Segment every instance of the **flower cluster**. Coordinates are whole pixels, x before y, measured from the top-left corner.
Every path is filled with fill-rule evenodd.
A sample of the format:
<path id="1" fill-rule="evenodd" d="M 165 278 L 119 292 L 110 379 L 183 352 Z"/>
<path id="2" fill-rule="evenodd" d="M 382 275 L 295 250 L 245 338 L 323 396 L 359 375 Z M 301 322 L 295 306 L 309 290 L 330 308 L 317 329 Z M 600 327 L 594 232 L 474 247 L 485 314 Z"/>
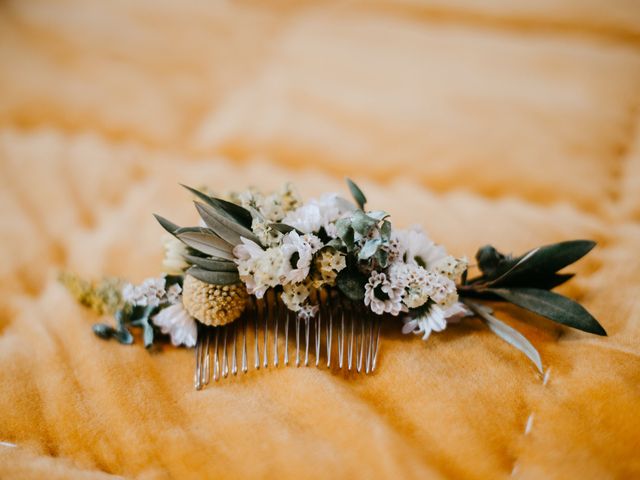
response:
<path id="1" fill-rule="evenodd" d="M 467 268 L 467 261 L 447 254 L 446 250 L 429 239 L 421 228 L 393 229 L 385 211 L 364 211 L 364 203 L 358 206 L 336 194 L 329 194 L 303 203 L 288 184 L 281 192 L 269 196 L 252 189 L 234 197 L 252 213 L 252 231 L 260 242 L 243 238 L 233 251 L 240 278 L 250 294 L 262 299 L 268 289 L 277 289 L 286 307 L 306 317 L 315 313 L 312 291 L 325 287 L 337 287 L 351 300 L 362 302 L 375 314 L 408 315 L 405 331 L 423 332 L 443 329 L 442 322 L 466 312 L 458 301 L 456 281 Z"/>

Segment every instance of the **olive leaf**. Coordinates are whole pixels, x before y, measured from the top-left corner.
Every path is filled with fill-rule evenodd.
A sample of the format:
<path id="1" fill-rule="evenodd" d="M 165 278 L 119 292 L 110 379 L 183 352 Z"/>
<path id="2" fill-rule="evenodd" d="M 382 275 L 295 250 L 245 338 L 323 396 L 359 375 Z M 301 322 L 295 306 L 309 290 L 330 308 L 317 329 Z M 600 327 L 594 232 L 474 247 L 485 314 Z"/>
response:
<path id="1" fill-rule="evenodd" d="M 177 235 L 177 237 L 187 245 L 205 254 L 233 261 L 234 257 L 227 244 L 226 248 L 220 243 L 222 240 L 212 233 L 202 232 L 186 232 Z"/>
<path id="2" fill-rule="evenodd" d="M 236 264 L 230 261 L 218 259 L 200 257 L 192 255 L 185 255 L 184 258 L 189 264 L 198 266 L 206 270 L 216 271 L 220 271 L 237 272 L 237 268 Z"/>
<path id="3" fill-rule="evenodd" d="M 212 229 L 218 236 L 232 245 L 236 245 L 241 243 L 241 236 L 259 244 L 259 239 L 255 236 L 251 230 L 241 225 L 216 211 L 216 209 L 208 205 L 198 202 L 194 202 L 199 214 L 208 227 Z"/>
<path id="4" fill-rule="evenodd" d="M 270 223 L 269 226 L 275 230 L 276 230 L 281 233 L 284 234 L 290 233 L 291 231 L 295 231 L 300 235 L 304 235 L 304 233 L 297 229 L 289 225 L 282 223 Z"/>
<path id="5" fill-rule="evenodd" d="M 532 288 L 490 288 L 485 290 L 490 292 L 513 304 L 559 323 L 593 334 L 607 336 L 606 331 L 590 313 L 578 303 L 566 297 L 547 290 Z"/>
<path id="6" fill-rule="evenodd" d="M 572 240 L 539 247 L 517 258 L 513 258 L 502 254 L 490 246 L 485 246 L 478 251 L 476 258 L 484 276 L 477 282 L 486 287 L 499 287 L 514 286 L 521 287 L 552 288 L 566 281 L 569 277 L 557 278 L 556 272 L 580 259 L 595 247 L 596 243 L 589 240 Z"/>
<path id="7" fill-rule="evenodd" d="M 252 223 L 252 216 L 250 212 L 243 207 L 219 198 L 212 197 L 191 187 L 181 184 L 186 189 L 198 198 L 214 209 L 222 215 L 246 228 L 250 228 Z"/>
<path id="8" fill-rule="evenodd" d="M 365 203 L 366 205 L 367 200 L 361 189 L 350 179 L 348 177 L 346 180 L 350 190 L 353 197 L 360 209 L 364 209 Z"/>
<path id="9" fill-rule="evenodd" d="M 163 228 L 169 233 L 173 235 L 175 234 L 175 233 L 180 227 L 172 222 L 161 216 L 157 214 L 153 214 L 156 219 Z"/>
<path id="10" fill-rule="evenodd" d="M 491 310 L 484 306 L 480 305 L 468 300 L 464 300 L 464 303 L 477 315 L 484 320 L 490 330 L 499 337 L 525 354 L 534 364 L 540 373 L 543 373 L 543 368 L 540 356 L 538 352 L 532 344 L 520 333 L 505 323 L 499 320 L 491 314 Z"/>
<path id="11" fill-rule="evenodd" d="M 240 280 L 238 272 L 222 271 L 214 271 L 206 270 L 197 266 L 193 266 L 188 269 L 186 273 L 206 283 L 218 285 L 224 285 L 233 284 L 239 282 Z"/>

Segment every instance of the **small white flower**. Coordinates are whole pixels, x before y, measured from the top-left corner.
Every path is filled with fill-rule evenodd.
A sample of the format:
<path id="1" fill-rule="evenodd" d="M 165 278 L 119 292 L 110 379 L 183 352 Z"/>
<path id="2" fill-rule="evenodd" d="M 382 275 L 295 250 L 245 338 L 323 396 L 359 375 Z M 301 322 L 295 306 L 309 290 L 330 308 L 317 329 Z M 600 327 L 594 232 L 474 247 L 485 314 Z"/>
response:
<path id="1" fill-rule="evenodd" d="M 295 312 L 299 311 L 310 295 L 310 291 L 307 285 L 303 283 L 291 283 L 283 286 L 283 290 L 281 297 L 288 309 Z"/>
<path id="2" fill-rule="evenodd" d="M 123 287 L 122 292 L 123 300 L 128 303 L 134 306 L 150 306 L 157 307 L 164 299 L 166 294 L 165 287 L 166 280 L 163 278 L 147 278 L 141 285 L 135 286 L 129 283 L 128 283 Z"/>
<path id="3" fill-rule="evenodd" d="M 176 238 L 171 234 L 164 235 L 162 240 L 165 253 L 162 265 L 164 272 L 171 275 L 182 275 L 189 266 L 184 257 L 188 252 L 187 246 L 181 241 Z"/>
<path id="4" fill-rule="evenodd" d="M 281 248 L 285 263 L 288 262 L 291 267 L 284 279 L 283 284 L 290 283 L 299 283 L 305 280 L 309 273 L 313 256 L 322 245 L 322 243 L 319 238 L 312 234 L 306 234 L 301 236 L 294 230 L 284 236 Z M 298 255 L 294 266 L 294 255 Z"/>
<path id="5" fill-rule="evenodd" d="M 184 345 L 188 347 L 195 346 L 197 338 L 197 326 L 196 322 L 186 311 L 181 302 L 172 305 L 163 309 L 156 315 L 152 318 L 152 322 L 161 329 L 162 333 L 170 335 L 172 344 L 175 346 Z"/>
<path id="6" fill-rule="evenodd" d="M 319 306 L 317 305 L 304 305 L 298 312 L 298 317 L 302 320 L 310 320 L 314 318 L 319 310 Z"/>
<path id="7" fill-rule="evenodd" d="M 166 297 L 168 302 L 172 304 L 176 303 L 181 302 L 181 295 L 182 289 L 179 284 L 175 283 L 170 286 L 166 291 Z"/>
<path id="8" fill-rule="evenodd" d="M 403 320 L 404 324 L 402 330 L 403 334 L 413 333 L 418 335 L 422 335 L 422 340 L 427 340 L 432 332 L 441 332 L 446 328 L 447 324 L 459 321 L 462 317 L 472 315 L 462 303 L 458 302 L 448 308 L 444 309 L 439 306 L 434 304 L 430 306 L 428 311 L 424 314 L 415 318 L 407 317 Z"/>
<path id="9" fill-rule="evenodd" d="M 401 289 L 388 281 L 384 273 L 373 271 L 365 287 L 365 292 L 364 303 L 375 313 L 380 315 L 386 312 L 395 316 L 406 308 L 402 305 Z"/>
<path id="10" fill-rule="evenodd" d="M 241 238 L 243 243 L 235 247 L 233 251 L 240 278 L 245 284 L 249 293 L 254 295 L 258 298 L 262 298 L 269 287 L 274 287 L 281 284 L 292 269 L 290 262 L 285 260 L 284 250 L 278 247 L 271 248 L 264 250 L 254 242 L 245 238 Z"/>
<path id="11" fill-rule="evenodd" d="M 336 194 L 326 194 L 318 199 L 312 199 L 287 214 L 282 221 L 286 224 L 291 226 L 304 233 L 314 233 L 323 228 L 330 237 L 334 238 L 337 234 L 335 226 L 336 221 L 351 212 L 355 210 L 355 206 L 350 202 Z"/>

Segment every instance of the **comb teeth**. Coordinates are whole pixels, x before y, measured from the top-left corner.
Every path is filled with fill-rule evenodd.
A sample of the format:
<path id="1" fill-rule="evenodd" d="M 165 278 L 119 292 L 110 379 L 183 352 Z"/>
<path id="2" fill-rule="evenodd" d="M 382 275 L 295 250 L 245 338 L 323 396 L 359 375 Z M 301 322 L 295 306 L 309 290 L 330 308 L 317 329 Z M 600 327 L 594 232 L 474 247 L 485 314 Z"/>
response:
<path id="1" fill-rule="evenodd" d="M 277 294 L 270 292 L 261 301 L 254 298 L 242 317 L 230 324 L 218 327 L 211 327 L 198 324 L 198 338 L 195 350 L 196 364 L 194 380 L 195 388 L 199 390 L 210 383 L 212 378 L 214 382 L 237 375 L 240 370 L 244 375 L 250 370 L 249 365 L 253 365 L 254 371 L 271 367 L 278 368 L 282 363 L 286 366 L 308 366 L 312 363 L 317 368 L 337 369 L 349 372 L 370 374 L 375 370 L 379 353 L 381 317 L 373 314 L 368 310 L 341 297 L 325 294 L 316 296 L 319 309 L 315 317 L 307 320 L 299 318 L 284 305 Z"/>

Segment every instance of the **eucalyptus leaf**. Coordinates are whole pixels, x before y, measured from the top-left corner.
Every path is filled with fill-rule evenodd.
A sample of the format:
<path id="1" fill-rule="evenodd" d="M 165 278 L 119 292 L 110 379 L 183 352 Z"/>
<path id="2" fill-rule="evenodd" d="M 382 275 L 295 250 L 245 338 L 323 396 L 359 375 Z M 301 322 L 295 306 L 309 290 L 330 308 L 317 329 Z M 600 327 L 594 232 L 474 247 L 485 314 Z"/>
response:
<path id="1" fill-rule="evenodd" d="M 392 227 L 391 223 L 387 220 L 384 220 L 381 227 L 380 228 L 380 235 L 384 242 L 388 242 L 390 239 L 392 231 Z"/>
<path id="2" fill-rule="evenodd" d="M 370 211 L 366 212 L 369 217 L 374 219 L 378 221 L 378 222 L 385 219 L 390 216 L 388 212 L 382 211 Z"/>
<path id="3" fill-rule="evenodd" d="M 366 205 L 367 200 L 363 192 L 351 179 L 347 178 L 346 180 L 350 190 L 353 197 L 360 209 L 364 209 L 365 203 Z"/>
<path id="4" fill-rule="evenodd" d="M 382 242 L 381 238 L 374 238 L 366 241 L 364 245 L 360 251 L 358 257 L 359 260 L 367 260 L 375 255 Z"/>
<path id="5" fill-rule="evenodd" d="M 187 245 L 205 254 L 229 260 L 233 260 L 234 258 L 230 246 L 226 243 L 227 247 L 223 247 L 220 243 L 222 240 L 212 233 L 198 232 L 187 232 L 178 234 L 178 238 Z"/>
<path id="6" fill-rule="evenodd" d="M 491 288 L 485 290 L 495 294 L 513 304 L 559 323 L 593 334 L 607 336 L 606 331 L 586 309 L 576 302 L 568 298 L 547 290 L 531 288 Z"/>
<path id="7" fill-rule="evenodd" d="M 206 258 L 190 255 L 185 255 L 184 257 L 187 262 L 191 264 L 202 268 L 206 270 L 217 271 L 237 272 L 237 267 L 235 263 L 230 261 L 219 259 Z"/>
<path id="8" fill-rule="evenodd" d="M 370 217 L 361 210 L 356 210 L 353 214 L 351 218 L 351 224 L 355 232 L 359 233 L 360 235 L 365 236 L 377 225 L 378 221 L 374 218 Z"/>
<path id="9" fill-rule="evenodd" d="M 146 318 L 143 324 L 143 340 L 145 348 L 149 348 L 153 345 L 154 339 L 154 328 L 150 323 L 148 318 Z"/>
<path id="10" fill-rule="evenodd" d="M 388 253 L 386 250 L 382 249 L 378 249 L 377 254 L 376 252 L 375 258 L 381 268 L 386 268 L 388 265 Z"/>
<path id="11" fill-rule="evenodd" d="M 240 236 L 260 244 L 259 239 L 255 236 L 251 230 L 224 216 L 219 213 L 212 207 L 198 202 L 194 202 L 197 210 L 204 222 L 220 237 L 232 245 L 237 245 L 241 243 Z"/>
<path id="12" fill-rule="evenodd" d="M 109 339 L 113 337 L 116 333 L 115 329 L 109 325 L 101 323 L 98 323 L 93 325 L 92 329 L 95 335 L 103 339 Z"/>
<path id="13" fill-rule="evenodd" d="M 543 373 L 543 368 L 540 356 L 538 352 L 532 344 L 520 333 L 505 323 L 499 320 L 491 314 L 489 309 L 483 306 L 470 301 L 463 302 L 475 313 L 483 319 L 491 331 L 502 339 L 522 352 L 535 364 L 540 373 Z"/>
<path id="14" fill-rule="evenodd" d="M 336 281 L 337 286 L 343 294 L 353 301 L 361 301 L 364 299 L 365 291 L 364 285 L 367 279 L 355 269 L 351 268 L 348 268 L 341 271 L 338 275 Z"/>
<path id="15" fill-rule="evenodd" d="M 252 218 L 251 214 L 247 209 L 228 201 L 210 196 L 198 190 L 183 184 L 182 186 L 208 205 L 214 208 L 222 215 L 226 217 L 230 220 L 234 221 L 247 228 L 250 228 L 252 223 Z"/>
<path id="16" fill-rule="evenodd" d="M 209 271 L 195 266 L 189 268 L 186 273 L 208 284 L 223 285 L 238 283 L 240 280 L 238 272 L 216 271 Z"/>

